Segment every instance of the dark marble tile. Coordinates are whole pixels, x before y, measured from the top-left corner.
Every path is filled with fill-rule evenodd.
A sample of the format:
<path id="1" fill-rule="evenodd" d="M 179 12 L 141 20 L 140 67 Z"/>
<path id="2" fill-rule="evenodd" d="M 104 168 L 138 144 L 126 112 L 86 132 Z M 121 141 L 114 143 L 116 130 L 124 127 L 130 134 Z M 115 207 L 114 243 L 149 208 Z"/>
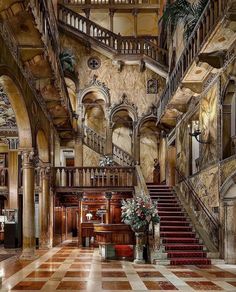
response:
<path id="1" fill-rule="evenodd" d="M 142 264 L 139 265 L 133 264 L 134 269 L 155 269 L 155 266 L 147 264 L 145 265 L 140 265 Z"/>
<path id="2" fill-rule="evenodd" d="M 174 273 L 177 277 L 184 278 L 195 278 L 202 277 L 202 276 L 195 272 L 187 271 L 174 271 L 171 273 Z"/>
<path id="3" fill-rule="evenodd" d="M 62 281 L 62 283 L 61 281 L 56 289 L 57 290 L 86 290 L 87 286 L 87 282 L 81 281 Z"/>
<path id="4" fill-rule="evenodd" d="M 132 290 L 132 289 L 129 282 L 127 281 L 102 281 L 102 289 L 107 290 L 123 290 L 127 291 L 128 290 Z"/>
<path id="5" fill-rule="evenodd" d="M 64 277 L 89 277 L 89 273 L 91 272 L 88 271 L 70 271 L 66 272 L 66 273 Z"/>
<path id="6" fill-rule="evenodd" d="M 146 289 L 153 290 L 178 290 L 173 284 L 168 281 L 143 281 L 145 285 L 148 288 Z"/>
<path id="7" fill-rule="evenodd" d="M 164 277 L 160 272 L 156 271 L 138 271 L 137 273 L 141 278 L 150 277 Z"/>
<path id="8" fill-rule="evenodd" d="M 102 277 L 126 277 L 126 276 L 125 272 L 119 271 L 102 271 Z"/>
<path id="9" fill-rule="evenodd" d="M 228 282 L 230 281 L 226 282 L 230 284 L 235 287 L 236 287 L 236 281 L 234 282 Z"/>
<path id="10" fill-rule="evenodd" d="M 49 263 L 44 263 L 39 266 L 38 268 L 41 269 L 48 269 L 55 268 L 55 269 L 59 268 L 61 264 L 56 263 L 52 263 L 48 262 Z"/>
<path id="11" fill-rule="evenodd" d="M 70 268 L 72 268 L 75 269 L 73 268 L 80 269 L 90 269 L 91 268 L 91 264 L 85 264 L 87 263 L 83 264 L 71 264 Z"/>
<path id="12" fill-rule="evenodd" d="M 11 289 L 13 290 L 41 290 L 41 289 L 46 282 L 44 281 L 22 281 L 20 282 Z"/>
<path id="13" fill-rule="evenodd" d="M 235 278 L 236 280 L 236 274 L 230 273 L 232 272 L 224 271 L 209 271 L 208 273 L 212 276 L 214 276 L 218 278 Z"/>
<path id="14" fill-rule="evenodd" d="M 223 289 L 212 282 L 210 281 L 186 281 L 186 283 L 194 289 L 197 290 L 223 290 Z"/>
<path id="15" fill-rule="evenodd" d="M 54 271 L 34 271 L 28 275 L 27 278 L 42 278 L 40 277 L 46 278 L 50 278 L 54 273 Z"/>

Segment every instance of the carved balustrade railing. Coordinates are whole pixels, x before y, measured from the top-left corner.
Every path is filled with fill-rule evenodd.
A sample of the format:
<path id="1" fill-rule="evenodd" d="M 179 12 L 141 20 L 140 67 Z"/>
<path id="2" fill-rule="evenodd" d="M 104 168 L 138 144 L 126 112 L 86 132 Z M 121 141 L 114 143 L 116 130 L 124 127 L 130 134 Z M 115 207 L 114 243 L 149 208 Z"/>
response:
<path id="1" fill-rule="evenodd" d="M 105 138 L 103 137 L 92 129 L 86 126 L 84 126 L 84 143 L 89 147 L 98 153 L 104 155 L 105 153 Z"/>
<path id="2" fill-rule="evenodd" d="M 209 0 L 196 26 L 188 40 L 184 50 L 175 67 L 173 71 L 170 76 L 169 80 L 165 89 L 161 97 L 158 105 L 157 116 L 158 122 L 160 119 L 165 110 L 165 108 L 180 84 L 185 74 L 190 67 L 195 58 L 202 48 L 205 42 L 217 24 L 224 14 L 227 6 L 228 0 Z"/>
<path id="3" fill-rule="evenodd" d="M 102 46 L 110 49 L 114 52 L 118 54 L 129 55 L 143 55 L 147 56 L 153 60 L 162 64 L 167 64 L 167 51 L 158 47 L 155 43 L 145 38 L 125 37 L 114 33 L 97 24 L 85 17 L 69 9 L 62 5 L 57 6 L 59 10 L 59 14 L 58 18 L 60 23 L 67 26 L 74 31 L 74 33 L 78 32 L 83 34 L 91 38 L 96 41 Z"/>
<path id="4" fill-rule="evenodd" d="M 8 187 L 8 168 L 4 167 L 2 168 L 0 168 L 0 187 Z"/>
<path id="5" fill-rule="evenodd" d="M 55 187 L 91 187 L 89 188 L 96 187 L 133 187 L 135 182 L 134 169 L 133 167 L 53 167 L 53 177 L 52 181 L 54 182 Z"/>
<path id="6" fill-rule="evenodd" d="M 63 102 L 68 111 L 71 122 L 72 120 L 72 112 L 73 112 L 72 108 L 66 87 L 65 81 L 63 76 L 64 76 L 61 64 L 59 59 L 60 49 L 59 38 L 59 34 L 57 26 L 57 22 L 54 11 L 53 5 L 51 0 L 46 1 L 44 0 L 30 0 L 29 3 L 35 19 L 38 29 L 42 35 L 42 40 L 47 49 L 47 54 L 54 72 L 55 78 L 56 87 L 59 88 Z"/>
<path id="7" fill-rule="evenodd" d="M 121 148 L 113 143 L 113 158 L 115 162 L 121 165 L 134 166 L 135 164 L 134 158 L 129 153 L 125 151 Z"/>
<path id="8" fill-rule="evenodd" d="M 127 5 L 125 4 L 129 5 L 133 4 L 137 5 L 144 4 L 156 4 L 160 3 L 154 0 L 63 0 L 63 4 L 76 5 L 114 5 L 118 4 Z"/>

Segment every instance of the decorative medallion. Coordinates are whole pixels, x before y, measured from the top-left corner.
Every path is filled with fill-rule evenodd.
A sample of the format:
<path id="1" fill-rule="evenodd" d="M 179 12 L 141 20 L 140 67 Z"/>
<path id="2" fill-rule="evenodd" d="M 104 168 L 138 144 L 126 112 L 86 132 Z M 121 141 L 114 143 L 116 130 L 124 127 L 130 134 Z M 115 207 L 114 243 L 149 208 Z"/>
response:
<path id="1" fill-rule="evenodd" d="M 87 64 L 89 68 L 93 70 L 97 70 L 101 65 L 101 60 L 97 57 L 92 57 L 88 59 Z"/>

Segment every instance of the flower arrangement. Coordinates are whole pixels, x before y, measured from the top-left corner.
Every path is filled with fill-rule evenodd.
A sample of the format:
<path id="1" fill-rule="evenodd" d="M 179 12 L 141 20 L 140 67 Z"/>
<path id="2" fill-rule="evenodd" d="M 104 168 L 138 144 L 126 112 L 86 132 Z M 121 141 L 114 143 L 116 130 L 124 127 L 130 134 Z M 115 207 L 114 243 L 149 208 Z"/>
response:
<path id="1" fill-rule="evenodd" d="M 100 167 L 113 166 L 114 162 L 112 158 L 107 155 L 103 156 L 100 160 Z"/>
<path id="2" fill-rule="evenodd" d="M 152 202 L 151 198 L 147 196 L 142 195 L 131 199 L 123 200 L 121 209 L 122 215 L 121 214 L 122 220 L 123 222 L 130 225 L 133 230 L 144 230 L 148 229 L 150 222 L 154 225 L 158 223 L 159 222 L 159 218 L 157 210 L 157 204 L 156 202 Z"/>

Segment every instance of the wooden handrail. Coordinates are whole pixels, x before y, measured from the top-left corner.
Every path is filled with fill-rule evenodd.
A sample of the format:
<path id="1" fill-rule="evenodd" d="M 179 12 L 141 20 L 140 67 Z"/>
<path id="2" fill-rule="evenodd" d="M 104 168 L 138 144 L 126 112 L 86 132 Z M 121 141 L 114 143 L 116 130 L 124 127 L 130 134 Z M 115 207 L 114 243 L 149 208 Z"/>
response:
<path id="1" fill-rule="evenodd" d="M 203 12 L 192 33 L 188 40 L 182 53 L 176 65 L 169 78 L 169 80 L 160 98 L 158 105 L 158 111 L 157 119 L 159 123 L 167 105 L 171 98 L 178 88 L 185 74 L 202 48 L 207 39 L 214 29 L 217 24 L 224 14 L 228 1 L 226 0 L 209 0 Z"/>
<path id="2" fill-rule="evenodd" d="M 116 34 L 92 21 L 87 18 L 64 6 L 59 4 L 58 7 L 58 15 L 59 23 L 65 25 L 71 29 L 76 33 L 83 34 L 90 38 L 94 40 L 102 46 L 107 48 L 113 51 L 114 53 L 124 55 L 144 55 L 161 64 L 166 65 L 168 54 L 166 50 L 160 48 L 153 42 L 143 37 L 142 38 L 126 37 Z"/>
<path id="3" fill-rule="evenodd" d="M 177 174 L 181 179 L 187 187 L 197 207 L 200 207 L 203 212 L 212 224 L 213 225 L 215 230 L 219 230 L 219 223 L 214 216 L 206 206 L 194 189 L 190 181 L 183 175 L 179 169 L 175 167 L 176 172 Z"/>

